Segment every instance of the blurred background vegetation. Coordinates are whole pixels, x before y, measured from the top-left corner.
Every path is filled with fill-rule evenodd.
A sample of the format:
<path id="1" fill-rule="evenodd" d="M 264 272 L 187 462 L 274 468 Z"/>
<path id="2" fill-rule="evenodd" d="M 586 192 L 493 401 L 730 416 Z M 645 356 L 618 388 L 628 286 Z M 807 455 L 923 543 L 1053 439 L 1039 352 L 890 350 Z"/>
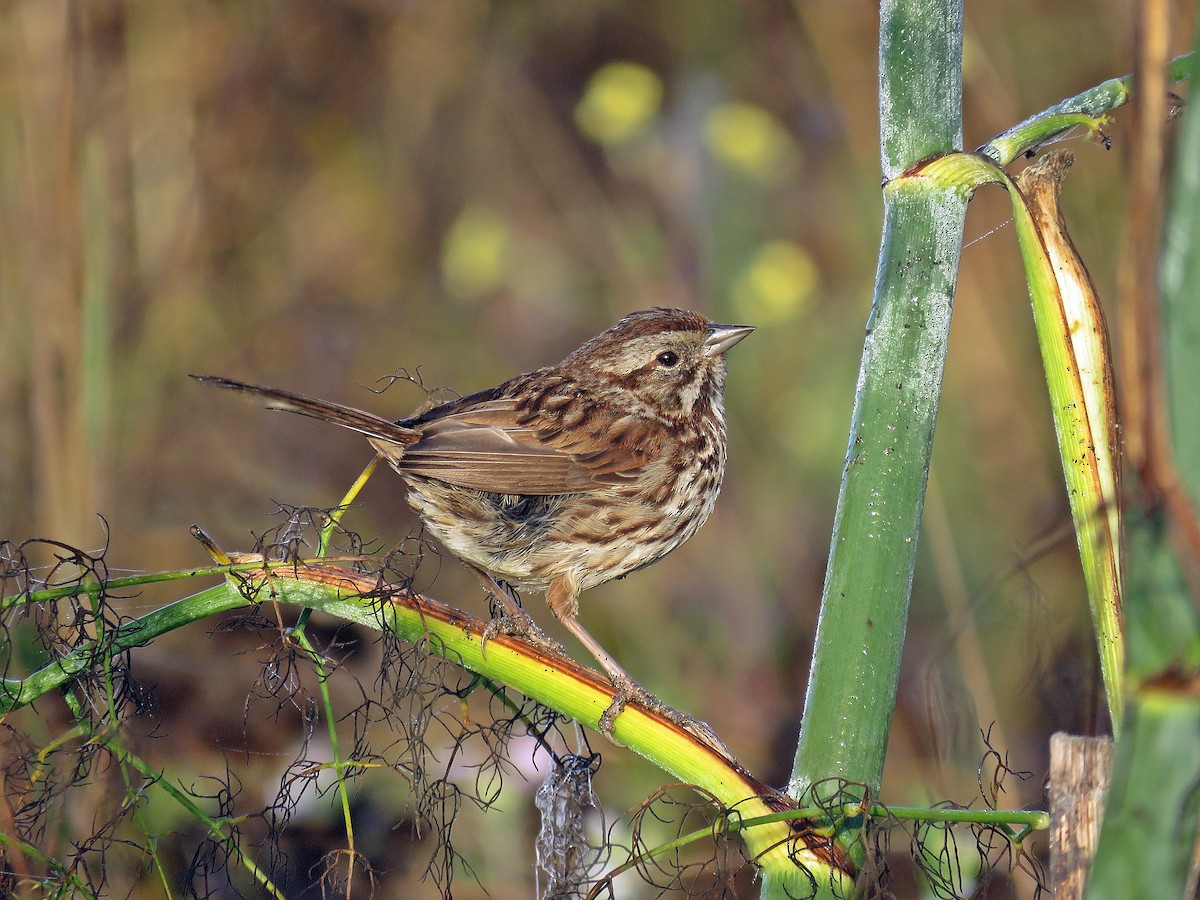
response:
<path id="1" fill-rule="evenodd" d="M 297 389 L 400 418 L 426 399 L 407 383 L 376 396 L 363 389 L 400 368 L 465 394 L 552 361 L 633 309 L 676 304 L 760 329 L 730 356 L 730 474 L 715 516 L 692 542 L 656 567 L 583 596 L 582 620 L 645 686 L 709 722 L 755 775 L 782 785 L 791 766 L 881 223 L 876 104 L 877 6 L 860 2 L 752 0 L 353 0 L 118 2 L 7 1 L 0 5 L 0 432 L 0 538 L 48 537 L 91 548 L 107 543 L 114 573 L 194 566 L 207 559 L 186 528 L 198 522 L 232 550 L 277 524 L 276 504 L 332 506 L 371 455 L 356 436 L 204 392 L 185 373 L 211 372 Z M 1029 781 L 1009 781 L 1005 805 L 1040 804 L 1050 732 L 1090 733 L 1102 703 L 1081 579 L 1007 199 L 992 190 L 972 206 L 901 687 L 883 788 L 886 803 L 973 798 L 984 730 Z M 298 738 L 293 717 L 251 714 L 260 638 L 233 631 L 178 633 L 134 654 L 134 675 L 155 689 L 144 755 L 186 779 L 237 769 L 249 808 L 268 804 Z M 968 3 L 965 42 L 965 145 L 970 148 L 1055 101 L 1131 68 L 1132 4 L 1126 0 Z M 1116 113 L 1112 151 L 1084 146 L 1064 197 L 1073 234 L 1105 298 L 1113 297 L 1122 226 L 1126 122 Z M 503 813 L 458 827 L 454 841 L 493 896 L 529 895 L 534 784 L 509 779 Z M 387 896 L 420 896 L 421 842 L 402 830 L 404 785 L 384 775 L 361 801 L 371 809 Z M 413 529 L 399 478 L 380 472 L 345 520 L 347 526 L 387 547 Z M 607 749 L 596 791 L 614 813 L 639 802 L 661 777 L 629 754 Z M 426 559 L 417 575 L 419 587 L 479 614 L 486 609 L 478 588 L 451 560 Z M 333 804 L 316 800 L 301 818 L 313 847 L 338 846 Z M 378 654 L 367 639 L 350 647 L 349 667 L 369 684 Z M 132 616 L 173 598 L 158 590 L 117 601 Z M 34 740 L 50 740 L 68 716 L 46 705 Z M 455 896 L 478 892 L 467 876 Z"/>

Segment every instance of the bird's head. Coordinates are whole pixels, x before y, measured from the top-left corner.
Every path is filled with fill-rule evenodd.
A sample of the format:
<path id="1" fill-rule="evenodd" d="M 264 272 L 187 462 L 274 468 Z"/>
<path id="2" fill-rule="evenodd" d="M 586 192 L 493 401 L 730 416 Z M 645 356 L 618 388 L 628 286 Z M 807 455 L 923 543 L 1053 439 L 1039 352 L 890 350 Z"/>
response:
<path id="1" fill-rule="evenodd" d="M 686 310 L 658 308 L 630 314 L 614 326 L 586 343 L 564 360 L 559 366 L 599 393 L 621 392 L 636 399 L 657 417 L 675 421 L 689 419 L 710 409 L 720 415 L 726 369 L 725 352 L 755 329 L 751 326 L 716 324 L 701 314 Z"/>

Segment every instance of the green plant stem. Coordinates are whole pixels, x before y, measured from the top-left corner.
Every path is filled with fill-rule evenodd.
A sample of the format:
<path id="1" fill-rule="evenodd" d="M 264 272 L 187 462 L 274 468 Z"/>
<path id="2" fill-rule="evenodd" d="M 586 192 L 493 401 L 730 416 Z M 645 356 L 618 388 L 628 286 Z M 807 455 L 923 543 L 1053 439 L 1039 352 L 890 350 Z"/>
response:
<path id="1" fill-rule="evenodd" d="M 919 159 L 961 149 L 961 88 L 962 0 L 883 0 L 880 23 L 880 127 L 884 190 L 884 223 L 875 290 L 860 369 L 801 729 L 788 794 L 804 803 L 813 789 L 824 797 L 842 785 L 851 800 L 878 793 L 895 698 L 936 415 L 938 407 L 968 195 L 954 188 L 895 178 Z M 769 876 L 764 879 L 763 898 L 787 897 L 787 889 Z M 861 855 L 863 847 L 848 830 L 841 837 Z"/>
<path id="2" fill-rule="evenodd" d="M 116 754 L 117 747 L 123 747 L 118 742 L 119 725 L 115 720 L 105 725 L 101 732 L 93 732 L 87 718 L 84 705 L 79 699 L 76 691 L 64 691 L 66 704 L 78 723 L 70 732 L 40 749 L 38 755 L 38 775 L 42 772 L 46 760 L 52 751 L 64 745 L 67 740 L 85 737 L 103 744 Z M 133 784 L 128 767 L 122 762 L 120 769 L 126 790 L 127 803 L 132 809 L 132 813 L 147 841 L 147 848 L 155 872 L 158 876 L 166 900 L 173 900 L 173 891 L 157 849 L 157 840 L 146 823 L 143 808 L 135 801 L 142 788 Z M 110 699 L 111 704 L 111 687 L 109 687 Z"/>
<path id="3" fill-rule="evenodd" d="M 184 599 L 109 631 L 107 645 L 102 649 L 94 642 L 68 653 L 22 679 L 5 678 L 0 683 L 0 716 L 27 705 L 45 694 L 62 686 L 97 663 L 101 654 L 115 654 L 147 643 L 163 634 L 212 615 L 245 606 L 249 601 L 222 584 Z M 179 573 L 165 573 L 165 581 Z"/>
<path id="4" fill-rule="evenodd" d="M 1095 123 L 1096 118 L 1126 103 L 1131 95 L 1134 80 L 1132 74 L 1106 81 L 1030 117 L 1016 126 L 991 139 L 976 151 L 1002 166 L 1007 166 L 1022 154 L 1034 149 L 1075 126 Z M 1168 66 L 1168 82 L 1174 84 L 1188 78 L 1196 62 L 1196 54 L 1190 53 L 1176 58 Z"/>
<path id="5" fill-rule="evenodd" d="M 243 868 L 272 896 L 281 900 L 285 900 L 283 893 L 276 887 L 266 873 L 259 869 L 256 863 L 242 852 L 235 842 L 230 842 L 230 836 L 223 821 L 210 816 L 196 804 L 192 798 L 142 759 L 111 739 L 104 739 L 103 744 L 114 753 L 120 762 L 130 765 L 182 806 L 190 815 L 205 826 L 212 835 L 229 846 Z"/>
<path id="6" fill-rule="evenodd" d="M 134 786 L 128 778 L 127 769 L 132 768 L 178 803 L 193 817 L 204 825 L 214 837 L 228 844 L 240 863 L 269 894 L 283 900 L 283 895 L 249 857 L 245 856 L 236 844 L 231 842 L 223 820 L 213 818 L 203 811 L 188 794 L 178 788 L 146 762 L 123 745 L 119 739 L 119 725 L 111 721 L 98 730 L 89 726 L 85 709 L 74 691 L 65 691 L 65 700 L 78 724 L 39 751 L 37 768 L 31 778 L 35 782 L 41 778 L 46 758 L 70 740 L 83 739 L 106 748 L 117 760 L 125 777 L 127 796 L 132 803 L 146 786 Z M 170 887 L 152 836 L 146 826 L 139 807 L 134 803 L 134 814 L 147 837 L 152 860 L 162 883 L 164 896 L 171 897 Z M 62 876 L 67 874 L 60 865 L 32 847 L 34 857 Z M 79 885 L 74 876 L 69 876 L 70 883 L 89 897 L 85 886 Z M 30 846 L 21 841 L 20 846 L 28 852 Z M 6 836 L 0 833 L 0 845 L 4 844 Z"/>
<path id="7" fill-rule="evenodd" d="M 881 161 L 885 178 L 890 180 L 915 162 L 930 156 L 962 148 L 962 43 L 963 9 L 961 0 L 883 0 L 880 10 L 880 33 L 879 68 Z"/>
<path id="8" fill-rule="evenodd" d="M 316 558 L 325 558 L 335 529 L 349 507 L 375 471 L 381 459 L 378 453 L 363 470 L 335 508 L 329 513 L 321 530 Z M 312 612 L 311 608 L 305 608 L 300 611 L 293 629 L 295 633 L 302 634 L 306 628 Z"/>
<path id="9" fill-rule="evenodd" d="M 350 805 L 349 792 L 345 776 L 347 764 L 342 758 L 337 730 L 337 721 L 328 685 L 328 675 L 323 654 L 318 652 L 307 635 L 294 629 L 291 634 L 309 656 L 316 671 L 331 748 L 331 765 L 335 774 L 345 827 L 348 849 L 352 857 L 355 853 L 354 831 Z M 352 863 L 347 868 L 347 881 L 345 886 L 348 897 L 352 888 L 354 867 Z"/>
<path id="10" fill-rule="evenodd" d="M 1047 830 L 1050 826 L 1050 815 L 1043 811 L 951 809 L 917 807 L 895 807 L 876 804 L 865 808 L 860 804 L 845 804 L 835 810 L 819 807 L 803 807 L 793 810 L 749 818 L 735 815 L 725 816 L 706 828 L 697 829 L 651 849 L 609 873 L 611 878 L 644 863 L 647 859 L 660 857 L 694 843 L 711 838 L 714 834 L 738 832 L 777 822 L 811 820 L 818 833 L 828 833 L 836 829 L 856 829 L 861 827 L 864 816 L 874 818 L 946 823 L 981 824 L 1003 829 L 1012 843 L 1019 845 L 1028 834 L 1035 830 Z M 1010 825 L 1024 826 L 1020 832 L 1012 832 Z"/>
<path id="11" fill-rule="evenodd" d="M 832 776 L 866 785 L 870 793 L 878 793 L 896 689 L 945 353 L 966 201 L 957 188 L 903 183 L 885 190 L 885 224 L 876 297 L 868 328 L 849 447 L 840 494 L 802 726 L 789 793 L 799 800 L 812 785 Z"/>
<path id="12" fill-rule="evenodd" d="M 222 585 L 192 595 L 121 626 L 108 635 L 108 652 L 115 654 L 148 643 L 159 636 L 194 621 L 248 605 L 249 601 Z M 15 596 L 7 606 L 24 605 L 77 596 L 94 596 L 102 591 L 110 592 L 128 587 L 185 580 L 199 577 L 241 575 L 263 572 L 264 568 L 284 572 L 306 565 L 306 561 L 268 562 L 257 561 L 148 574 L 48 589 Z M 95 642 L 65 655 L 23 679 L 7 678 L 0 680 L 0 715 L 21 707 L 68 681 L 101 659 Z"/>
<path id="13" fill-rule="evenodd" d="M 70 597 L 90 597 L 103 592 L 110 593 L 128 588 L 205 577 L 225 577 L 229 575 L 261 571 L 266 565 L 277 570 L 305 564 L 307 560 L 265 563 L 261 560 L 234 564 L 224 564 L 180 570 L 163 571 L 110 579 L 102 582 L 92 579 L 82 582 L 13 595 L 0 606 L 0 613 L 16 606 L 37 604 Z M 325 562 L 339 562 L 337 558 L 326 558 Z M 370 561 L 356 556 L 355 561 Z"/>
<path id="14" fill-rule="evenodd" d="M 69 886 L 73 892 L 71 896 L 75 898 L 94 898 L 95 896 L 79 878 L 67 870 L 55 859 L 45 854 L 38 847 L 18 839 L 0 830 L 0 847 L 17 850 L 26 856 L 39 862 L 65 886 Z"/>
<path id="15" fill-rule="evenodd" d="M 377 469 L 381 457 L 377 454 L 363 470 L 335 508 L 331 511 L 321 531 L 317 557 L 323 557 L 327 555 L 329 546 L 334 530 L 338 525 L 345 512 Z"/>

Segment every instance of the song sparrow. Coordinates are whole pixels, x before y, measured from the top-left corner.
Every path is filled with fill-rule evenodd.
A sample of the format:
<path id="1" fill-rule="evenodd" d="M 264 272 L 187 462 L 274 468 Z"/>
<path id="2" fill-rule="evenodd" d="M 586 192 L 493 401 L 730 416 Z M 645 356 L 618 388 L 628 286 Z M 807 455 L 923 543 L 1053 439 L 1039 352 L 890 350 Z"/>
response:
<path id="1" fill-rule="evenodd" d="M 723 407 L 726 351 L 753 331 L 752 326 L 717 325 L 697 312 L 661 308 L 631 314 L 554 365 L 518 376 L 502 384 L 396 422 L 355 409 L 293 393 L 210 376 L 191 376 L 203 382 L 265 397 L 269 407 L 303 414 L 361 432 L 409 485 L 408 500 L 436 538 L 477 573 L 511 611 L 517 607 L 489 576 L 544 591 L 551 611 L 594 655 L 616 687 L 617 699 L 604 716 L 607 731 L 626 700 L 648 696 L 577 621 L 578 593 L 651 564 L 691 537 L 710 515 L 723 479 L 727 446 Z"/>

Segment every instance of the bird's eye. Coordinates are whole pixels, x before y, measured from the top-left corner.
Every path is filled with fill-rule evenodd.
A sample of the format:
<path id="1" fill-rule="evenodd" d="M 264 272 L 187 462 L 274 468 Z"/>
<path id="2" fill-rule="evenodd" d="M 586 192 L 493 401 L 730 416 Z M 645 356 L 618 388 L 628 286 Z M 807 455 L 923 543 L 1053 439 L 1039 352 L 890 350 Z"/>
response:
<path id="1" fill-rule="evenodd" d="M 657 357 L 657 361 L 661 366 L 669 368 L 673 367 L 678 364 L 679 358 L 675 352 L 667 350 L 661 353 Z"/>

